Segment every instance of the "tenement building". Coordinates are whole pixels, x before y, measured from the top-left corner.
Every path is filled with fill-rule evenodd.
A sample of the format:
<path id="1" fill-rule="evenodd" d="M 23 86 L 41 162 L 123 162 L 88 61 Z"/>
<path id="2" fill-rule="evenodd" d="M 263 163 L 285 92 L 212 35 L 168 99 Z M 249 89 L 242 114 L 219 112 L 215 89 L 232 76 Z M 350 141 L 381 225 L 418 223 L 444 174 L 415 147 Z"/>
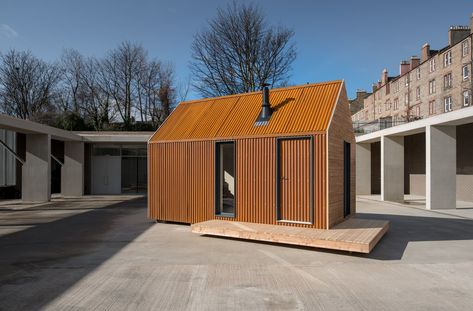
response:
<path id="1" fill-rule="evenodd" d="M 473 15 L 468 26 L 451 26 L 448 32 L 448 45 L 438 50 L 431 49 L 428 43 L 424 44 L 421 49 L 420 57 L 414 56 L 400 62 L 400 68 L 398 76 L 389 76 L 387 69 L 383 70 L 380 80 L 372 86 L 372 93 L 363 100 L 363 108 L 352 115 L 352 119 L 357 136 L 357 193 L 362 194 L 381 194 L 382 200 L 397 201 L 404 201 L 408 194 L 426 198 L 426 208 L 455 208 L 457 200 L 473 202 L 473 148 L 472 63 Z"/>

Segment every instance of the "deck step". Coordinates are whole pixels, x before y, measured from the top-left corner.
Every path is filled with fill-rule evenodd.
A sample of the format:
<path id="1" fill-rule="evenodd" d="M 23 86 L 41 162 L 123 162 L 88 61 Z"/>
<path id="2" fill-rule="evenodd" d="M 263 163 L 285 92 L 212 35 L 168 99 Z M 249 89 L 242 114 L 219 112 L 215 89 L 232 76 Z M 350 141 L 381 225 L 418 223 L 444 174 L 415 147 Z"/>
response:
<path id="1" fill-rule="evenodd" d="M 379 241 L 389 228 L 389 221 L 355 218 L 351 218 L 343 222 L 328 230 L 297 227 L 282 225 L 259 224 L 255 223 L 241 222 L 221 220 L 211 220 L 194 224 L 192 225 L 191 229 L 193 233 L 215 236 L 261 241 L 295 245 L 337 250 L 362 253 L 369 253 Z"/>

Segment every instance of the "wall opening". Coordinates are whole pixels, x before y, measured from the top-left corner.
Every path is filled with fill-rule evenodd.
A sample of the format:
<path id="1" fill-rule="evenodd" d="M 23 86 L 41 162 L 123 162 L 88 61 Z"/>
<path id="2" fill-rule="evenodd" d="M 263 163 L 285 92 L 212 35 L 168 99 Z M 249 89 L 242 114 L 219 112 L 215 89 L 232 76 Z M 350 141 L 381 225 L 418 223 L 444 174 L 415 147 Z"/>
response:
<path id="1" fill-rule="evenodd" d="M 236 176 L 235 171 L 235 142 L 218 142 L 216 145 L 216 180 L 215 198 L 216 206 L 216 215 L 234 217 L 235 215 L 235 195 L 236 193 L 235 188 L 236 184 L 235 179 Z"/>

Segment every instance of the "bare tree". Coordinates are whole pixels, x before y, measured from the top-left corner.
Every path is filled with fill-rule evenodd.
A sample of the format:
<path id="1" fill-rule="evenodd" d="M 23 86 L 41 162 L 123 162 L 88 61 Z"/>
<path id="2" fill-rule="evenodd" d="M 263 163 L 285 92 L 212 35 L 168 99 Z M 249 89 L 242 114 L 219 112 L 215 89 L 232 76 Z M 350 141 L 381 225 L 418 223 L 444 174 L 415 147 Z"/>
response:
<path id="1" fill-rule="evenodd" d="M 54 109 L 55 90 L 59 77 L 57 66 L 49 64 L 41 60 L 36 58 L 29 52 L 19 52 L 11 49 L 7 54 L 1 56 L 0 77 L 0 101 L 2 112 L 24 119 L 37 120 L 41 118 L 43 113 Z"/>
<path id="2" fill-rule="evenodd" d="M 78 114 L 81 105 L 80 98 L 84 95 L 80 93 L 83 92 L 83 74 L 85 63 L 84 57 L 76 50 L 64 50 L 60 63 L 61 77 L 61 88 L 60 105 L 63 111 L 72 111 Z"/>
<path id="3" fill-rule="evenodd" d="M 123 123 L 125 129 L 130 129 L 134 119 L 133 110 L 135 100 L 138 94 L 136 89 L 137 81 L 139 81 L 140 75 L 147 58 L 146 53 L 142 46 L 136 45 L 129 42 L 124 42 L 117 48 L 109 52 L 106 58 L 102 61 L 101 66 L 102 79 L 101 80 L 102 90 L 111 98 Z"/>
<path id="4" fill-rule="evenodd" d="M 102 75 L 100 70 L 97 69 L 100 67 L 100 62 L 94 58 L 89 58 L 85 60 L 81 76 L 81 90 L 79 98 L 81 115 L 97 130 L 102 130 L 108 125 L 110 120 L 114 115 L 114 110 L 111 103 L 110 96 L 102 90 Z"/>
<path id="5" fill-rule="evenodd" d="M 193 87 L 204 96 L 208 97 L 254 91 L 260 88 L 262 83 L 269 83 L 272 87 L 287 83 L 292 63 L 296 56 L 295 46 L 290 42 L 295 32 L 283 27 L 273 27 L 266 24 L 262 12 L 257 7 L 250 5 L 240 5 L 235 2 L 224 9 L 218 9 L 216 17 L 210 21 L 208 29 L 196 34 L 193 41 L 192 50 L 193 60 L 189 66 L 194 77 Z"/>

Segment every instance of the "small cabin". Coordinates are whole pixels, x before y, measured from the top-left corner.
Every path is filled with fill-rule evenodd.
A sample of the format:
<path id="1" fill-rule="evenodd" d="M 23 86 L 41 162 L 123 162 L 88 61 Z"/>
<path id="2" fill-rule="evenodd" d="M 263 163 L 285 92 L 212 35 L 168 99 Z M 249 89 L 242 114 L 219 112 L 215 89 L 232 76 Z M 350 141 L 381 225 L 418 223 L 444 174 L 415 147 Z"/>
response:
<path id="1" fill-rule="evenodd" d="M 179 104 L 148 142 L 148 217 L 154 220 L 192 224 L 214 219 L 233 221 L 328 229 L 341 222 L 355 213 L 355 141 L 345 86 L 342 80 L 275 89 L 263 88 L 262 92 L 256 92 L 183 102 Z"/>

